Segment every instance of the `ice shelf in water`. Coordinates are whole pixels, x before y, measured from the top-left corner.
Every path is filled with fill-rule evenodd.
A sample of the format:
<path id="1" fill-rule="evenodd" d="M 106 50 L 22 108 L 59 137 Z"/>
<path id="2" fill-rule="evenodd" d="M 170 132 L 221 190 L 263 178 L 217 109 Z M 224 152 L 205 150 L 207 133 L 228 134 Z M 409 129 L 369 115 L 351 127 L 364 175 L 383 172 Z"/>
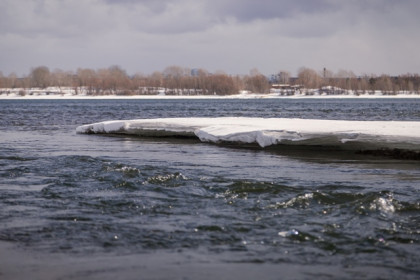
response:
<path id="1" fill-rule="evenodd" d="M 262 147 L 279 144 L 296 145 L 331 146 L 338 146 L 352 148 L 368 147 L 377 148 L 392 148 L 416 150 L 420 150 L 420 122 L 406 121 L 358 121 L 336 120 L 303 119 L 268 118 L 232 117 L 220 117 L 216 118 L 168 118 L 106 121 L 76 127 L 76 133 L 97 134 L 117 134 L 160 137 L 175 136 L 198 137 L 201 141 L 219 143 L 223 142 L 244 143 L 255 143 Z"/>

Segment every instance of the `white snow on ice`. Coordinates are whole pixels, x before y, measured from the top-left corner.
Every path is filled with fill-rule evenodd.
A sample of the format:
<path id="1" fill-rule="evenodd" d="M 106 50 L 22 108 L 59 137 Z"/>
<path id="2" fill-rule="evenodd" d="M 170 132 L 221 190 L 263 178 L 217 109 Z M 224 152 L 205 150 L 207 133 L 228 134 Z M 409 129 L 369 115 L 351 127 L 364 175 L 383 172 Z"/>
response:
<path id="1" fill-rule="evenodd" d="M 301 119 L 266 118 L 230 117 L 222 117 L 218 118 L 169 118 L 108 121 L 78 126 L 75 132 L 80 133 L 123 134 L 143 136 L 194 136 L 205 142 L 218 143 L 222 142 L 245 143 L 255 143 L 262 147 L 279 144 L 298 145 L 308 145 L 341 146 L 350 148 L 359 146 L 377 148 L 381 147 L 420 150 L 420 122 L 400 121 L 357 121 Z"/>

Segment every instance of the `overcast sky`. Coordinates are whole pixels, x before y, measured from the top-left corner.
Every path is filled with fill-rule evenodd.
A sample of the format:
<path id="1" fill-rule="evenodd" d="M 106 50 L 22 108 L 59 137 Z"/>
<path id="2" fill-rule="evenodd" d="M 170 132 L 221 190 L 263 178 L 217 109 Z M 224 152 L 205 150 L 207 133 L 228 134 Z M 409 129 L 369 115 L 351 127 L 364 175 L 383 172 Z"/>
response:
<path id="1" fill-rule="evenodd" d="M 366 74 L 389 74 L 420 73 L 420 1 L 414 0 L 206 0 L 0 0 L 0 70 L 5 75 L 15 72 L 19 75 L 27 75 L 32 67 L 44 65 L 51 69 L 74 70 L 78 68 L 98 69 L 118 65 L 131 74 L 139 73 L 149 74 L 171 65 L 193 68 L 204 68 L 211 72 L 222 70 L 229 74 L 246 74 L 254 68 L 267 75 L 286 70 L 295 75 L 301 66 L 320 70 L 325 67 L 334 72 L 341 69 L 354 71 L 357 75 Z"/>

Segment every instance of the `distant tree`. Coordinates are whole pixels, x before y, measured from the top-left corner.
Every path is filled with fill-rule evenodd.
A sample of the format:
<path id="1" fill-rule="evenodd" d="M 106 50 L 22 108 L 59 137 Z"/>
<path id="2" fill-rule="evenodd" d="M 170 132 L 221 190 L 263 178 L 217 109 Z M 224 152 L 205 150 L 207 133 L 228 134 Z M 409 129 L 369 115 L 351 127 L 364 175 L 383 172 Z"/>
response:
<path id="1" fill-rule="evenodd" d="M 352 71 L 339 70 L 336 74 L 324 68 L 318 72 L 308 68 L 299 69 L 297 79 L 290 77 L 290 72 L 280 70 L 278 74 L 273 75 L 270 81 L 255 68 L 250 71 L 249 75 L 243 76 L 231 76 L 220 70 L 212 74 L 204 69 L 193 69 L 176 66 L 167 66 L 163 72 L 155 72 L 150 75 L 137 74 L 130 76 L 119 66 L 115 65 L 107 68 L 96 70 L 79 68 L 76 73 L 56 69 L 52 72 L 45 66 L 41 66 L 31 69 L 30 74 L 24 77 L 18 78 L 15 72 L 6 77 L 0 71 L 0 88 L 18 88 L 58 86 L 56 87 L 70 86 L 75 88 L 76 92 L 82 87 L 87 90 L 87 94 L 155 94 L 158 87 L 168 88 L 167 94 L 234 94 L 245 89 L 257 93 L 264 93 L 269 92 L 270 82 L 285 84 L 300 84 L 307 88 L 319 88 L 327 85 L 354 90 L 358 93 L 369 91 L 380 90 L 386 93 L 401 91 L 420 92 L 420 74 L 407 74 L 396 76 L 367 74 L 357 77 Z"/>
<path id="2" fill-rule="evenodd" d="M 237 88 L 233 78 L 230 76 L 223 74 L 217 74 L 209 76 L 208 77 L 208 81 L 206 89 L 210 94 L 215 93 L 213 94 L 224 95 L 234 94 L 238 92 L 238 88 Z"/>
<path id="3" fill-rule="evenodd" d="M 411 76 L 410 81 L 412 81 L 414 91 L 419 92 L 420 92 L 420 75 L 418 74 L 414 74 L 412 75 Z"/>
<path id="4" fill-rule="evenodd" d="M 98 83 L 98 89 L 97 94 L 107 94 L 111 93 L 114 83 L 112 79 L 111 80 L 110 72 L 108 68 L 101 68 L 103 69 L 98 69 L 96 72 L 96 76 L 98 80 L 97 85 Z"/>
<path id="5" fill-rule="evenodd" d="M 87 90 L 87 94 L 91 94 L 90 95 L 99 93 L 99 79 L 97 74 L 94 70 L 85 68 L 79 68 L 76 73 L 78 84 L 77 86 L 81 87 L 85 87 Z"/>
<path id="6" fill-rule="evenodd" d="M 398 82 L 400 86 L 400 89 L 405 91 L 412 92 L 414 91 L 414 76 L 410 74 L 405 74 L 398 77 Z"/>
<path id="7" fill-rule="evenodd" d="M 257 93 L 265 93 L 269 92 L 270 86 L 270 84 L 268 80 L 264 75 L 258 74 L 257 75 L 249 76 L 245 78 L 245 89 L 252 92 Z"/>
<path id="8" fill-rule="evenodd" d="M 376 83 L 377 79 L 374 75 L 370 75 L 369 78 L 369 89 L 372 91 L 376 90 Z"/>
<path id="9" fill-rule="evenodd" d="M 356 78 L 356 75 L 351 71 L 343 70 L 339 70 L 335 76 L 337 79 L 337 81 L 336 86 L 337 86 L 343 89 L 353 89 L 352 85 L 354 85 L 352 82 L 352 80 Z"/>
<path id="10" fill-rule="evenodd" d="M 319 88 L 321 85 L 322 80 L 320 76 L 315 70 L 302 67 L 298 72 L 298 83 L 303 85 L 307 88 L 311 88 L 316 89 L 314 88 Z"/>
<path id="11" fill-rule="evenodd" d="M 209 78 L 210 75 L 208 71 L 204 69 L 198 69 L 196 74 L 193 78 L 194 83 L 194 87 L 195 91 L 201 94 L 205 94 L 203 93 L 207 90 L 209 81 L 208 82 Z"/>
<path id="12" fill-rule="evenodd" d="M 375 87 L 376 85 L 375 89 L 380 90 L 384 92 L 388 92 L 388 93 L 393 91 L 393 84 L 391 79 L 389 75 L 385 75 L 383 74 L 376 80 Z"/>
<path id="13" fill-rule="evenodd" d="M 254 68 L 250 70 L 250 75 L 245 77 L 245 89 L 252 92 L 257 93 L 265 93 L 269 92 L 270 86 L 271 88 L 268 78 L 261 74 L 257 68 Z"/>
<path id="14" fill-rule="evenodd" d="M 249 75 L 252 76 L 257 76 L 262 75 L 260 71 L 256 68 L 252 68 L 249 72 Z"/>
<path id="15" fill-rule="evenodd" d="M 412 81 L 408 81 L 407 84 L 406 90 L 410 92 L 413 92 L 414 90 L 414 85 Z"/>
<path id="16" fill-rule="evenodd" d="M 13 88 L 19 87 L 18 82 L 18 78 L 16 73 L 13 72 L 9 74 L 7 78 L 8 82 L 8 87 Z"/>
<path id="17" fill-rule="evenodd" d="M 130 88 L 130 80 L 125 70 L 124 70 L 119 66 L 115 65 L 108 68 L 108 75 L 109 83 L 111 87 L 114 91 L 127 89 Z"/>
<path id="18" fill-rule="evenodd" d="M 0 71 L 0 88 L 7 88 L 6 83 L 6 78 L 4 76 L 2 71 Z"/>
<path id="19" fill-rule="evenodd" d="M 7 77 L 6 78 L 0 70 L 0 88 L 15 88 L 17 85 L 17 77 L 15 73 L 12 73 Z"/>
<path id="20" fill-rule="evenodd" d="M 247 89 L 246 88 L 246 85 L 244 80 L 243 77 L 236 75 L 238 76 L 233 77 L 235 83 L 235 87 L 236 87 L 238 91 L 243 90 Z"/>
<path id="21" fill-rule="evenodd" d="M 60 69 L 55 69 L 51 74 L 51 81 L 53 86 L 56 86 L 61 90 L 62 87 L 70 87 L 72 84 L 72 75 L 74 75 L 70 72 L 66 72 Z"/>
<path id="22" fill-rule="evenodd" d="M 131 81 L 131 89 L 138 92 L 140 94 L 143 92 L 141 91 L 139 90 L 147 86 L 147 78 L 143 75 L 145 74 L 140 73 L 136 73 L 132 78 Z"/>
<path id="23" fill-rule="evenodd" d="M 149 81 L 149 86 L 154 87 L 163 87 L 164 85 L 164 77 L 162 73 L 163 72 L 156 71 L 154 72 L 153 72 L 149 78 L 148 78 L 150 82 Z"/>
<path id="24" fill-rule="evenodd" d="M 191 69 L 178 66 L 170 66 L 165 68 L 163 72 L 164 80 L 164 87 L 171 89 L 180 89 L 186 87 L 188 87 L 188 81 L 192 79 L 188 79 L 191 75 Z"/>
<path id="25" fill-rule="evenodd" d="M 206 70 L 201 68 L 197 70 L 197 76 L 200 77 L 205 77 L 209 75 L 209 72 Z"/>
<path id="26" fill-rule="evenodd" d="M 99 90 L 96 91 L 96 94 L 127 94 L 127 92 L 131 87 L 131 81 L 126 72 L 120 67 L 115 65 L 108 68 L 104 68 L 96 71 L 97 87 Z"/>
<path id="27" fill-rule="evenodd" d="M 364 93 L 369 90 L 369 76 L 365 74 L 366 75 L 361 76 L 358 80 L 357 90 L 358 90 Z"/>
<path id="28" fill-rule="evenodd" d="M 191 73 L 191 69 L 187 68 L 179 67 L 181 66 L 171 65 L 173 66 L 169 66 L 164 69 L 163 74 L 166 78 L 180 78 L 185 76 L 189 76 Z"/>
<path id="29" fill-rule="evenodd" d="M 31 77 L 31 85 L 34 87 L 45 88 L 49 86 L 50 84 L 50 72 L 47 66 L 40 66 L 31 70 L 30 79 Z"/>

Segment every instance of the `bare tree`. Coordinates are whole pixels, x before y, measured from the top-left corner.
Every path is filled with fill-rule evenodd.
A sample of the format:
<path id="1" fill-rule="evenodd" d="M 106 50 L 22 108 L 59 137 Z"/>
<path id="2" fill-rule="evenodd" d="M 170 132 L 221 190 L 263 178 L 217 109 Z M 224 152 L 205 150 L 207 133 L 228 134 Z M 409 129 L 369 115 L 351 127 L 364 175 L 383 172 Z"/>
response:
<path id="1" fill-rule="evenodd" d="M 212 93 L 221 95 L 225 95 L 234 94 L 238 92 L 238 90 L 235 86 L 235 83 L 232 77 L 227 75 L 221 74 L 217 74 L 215 75 L 207 76 L 209 81 L 207 89 L 209 93 Z"/>
<path id="2" fill-rule="evenodd" d="M 120 91 L 124 91 L 130 88 L 130 80 L 125 70 L 124 70 L 119 66 L 115 65 L 108 68 L 108 74 L 109 84 L 116 94 Z"/>
<path id="3" fill-rule="evenodd" d="M 31 69 L 29 75 L 18 78 L 15 72 L 6 77 L 0 71 L 0 88 L 11 88 L 20 87 L 27 88 L 31 86 L 43 88 L 50 86 L 56 86 L 60 88 L 64 86 L 73 86 L 77 92 L 82 87 L 86 88 L 88 94 L 155 94 L 158 87 L 166 87 L 168 94 L 234 94 L 243 89 L 258 93 L 265 93 L 269 91 L 270 85 L 268 78 L 263 75 L 255 68 L 251 70 L 249 75 L 243 76 L 231 76 L 222 71 L 218 71 L 212 74 L 204 69 L 191 69 L 178 66 L 169 66 L 162 72 L 155 72 L 150 75 L 137 74 L 132 76 L 127 75 L 126 71 L 119 66 L 114 66 L 97 70 L 79 68 L 75 74 L 70 71 L 66 72 L 56 68 L 52 73 L 45 65 Z M 354 90 L 358 93 L 369 91 L 380 90 L 388 94 L 400 91 L 419 92 L 420 88 L 420 76 L 416 74 L 407 74 L 396 76 L 367 74 L 357 77 L 352 71 L 340 70 L 335 74 L 325 68 L 318 72 L 308 68 L 301 68 L 298 72 L 298 80 L 292 79 L 288 71 L 280 71 L 274 78 L 276 83 L 287 84 L 291 82 L 300 84 L 307 88 L 318 88 L 327 85 Z M 333 94 L 339 94 L 344 92 L 334 90 Z"/>
<path id="4" fill-rule="evenodd" d="M 385 93 L 389 93 L 393 91 L 393 84 L 391 79 L 389 75 L 382 74 L 378 79 L 377 78 L 375 85 L 376 85 L 376 89 L 381 91 Z"/>
<path id="5" fill-rule="evenodd" d="M 79 68 L 76 73 L 78 80 L 78 86 L 81 87 L 85 87 L 87 90 L 87 94 L 97 94 L 99 90 L 99 79 L 97 74 L 94 70 L 85 68 L 86 69 Z"/>
<path id="6" fill-rule="evenodd" d="M 149 78 L 150 82 L 150 86 L 155 87 L 163 87 L 164 85 L 164 80 L 163 82 L 164 77 L 162 73 L 158 71 L 156 71 L 152 73 L 152 74 Z"/>
<path id="7" fill-rule="evenodd" d="M 208 85 L 208 79 L 209 75 L 210 75 L 208 71 L 204 69 L 198 69 L 197 71 L 197 75 L 193 77 L 194 79 L 194 90 L 197 92 L 195 93 L 204 94 L 207 88 L 208 88 L 207 83 Z"/>
<path id="8" fill-rule="evenodd" d="M 264 75 L 259 74 L 257 75 L 256 75 L 245 77 L 245 89 L 255 93 L 266 93 L 268 92 L 270 88 L 270 84 L 268 80 Z"/>
<path id="9" fill-rule="evenodd" d="M 51 74 L 51 81 L 53 86 L 57 86 L 60 90 L 61 92 L 61 88 L 67 86 L 71 86 L 72 84 L 72 73 L 70 72 L 66 72 L 60 69 L 55 69 Z"/>
<path id="10" fill-rule="evenodd" d="M 335 76 L 336 80 L 336 86 L 337 86 L 343 89 L 352 89 L 356 88 L 356 87 L 352 81 L 352 80 L 356 78 L 356 75 L 351 71 L 343 70 L 339 70 Z"/>
<path id="11" fill-rule="evenodd" d="M 6 84 L 7 80 L 4 76 L 2 71 L 0 71 L 0 88 L 7 88 Z"/>
<path id="12" fill-rule="evenodd" d="M 7 79 L 8 79 L 9 83 L 8 81 L 9 87 L 14 88 L 19 87 L 18 82 L 18 78 L 16 73 L 13 72 L 9 74 Z"/>
<path id="13" fill-rule="evenodd" d="M 322 80 L 320 76 L 315 70 L 303 67 L 298 72 L 298 82 L 303 85 L 307 88 L 313 88 L 311 89 L 319 88 L 321 85 Z"/>
<path id="14" fill-rule="evenodd" d="M 238 91 L 243 90 L 247 89 L 246 88 L 246 85 L 244 80 L 243 77 L 236 75 L 238 76 L 233 77 L 235 83 L 235 87 L 236 87 Z"/>
<path id="15" fill-rule="evenodd" d="M 185 76 L 189 76 L 191 73 L 191 69 L 187 68 L 179 67 L 181 66 L 171 65 L 173 66 L 169 66 L 164 69 L 163 74 L 166 77 L 176 78 L 180 78 Z"/>
<path id="16" fill-rule="evenodd" d="M 141 94 L 144 92 L 142 91 L 147 85 L 147 79 L 144 74 L 140 73 L 136 73 L 131 79 L 131 90 L 133 90 L 139 94 Z"/>
<path id="17" fill-rule="evenodd" d="M 47 66 L 40 66 L 31 70 L 31 74 L 30 75 L 31 79 L 31 83 L 33 87 L 45 88 L 49 86 L 50 84 L 50 72 Z"/>
<path id="18" fill-rule="evenodd" d="M 2 75 L 4 74 L 0 71 L 0 88 L 14 88 L 18 87 L 18 80 L 17 75 L 13 72 L 6 77 Z"/>
<path id="19" fill-rule="evenodd" d="M 165 85 L 164 86 L 172 90 L 172 92 L 176 92 L 186 86 L 187 79 L 186 78 L 191 76 L 191 69 L 173 65 L 173 66 L 166 67 L 163 72 Z"/>

